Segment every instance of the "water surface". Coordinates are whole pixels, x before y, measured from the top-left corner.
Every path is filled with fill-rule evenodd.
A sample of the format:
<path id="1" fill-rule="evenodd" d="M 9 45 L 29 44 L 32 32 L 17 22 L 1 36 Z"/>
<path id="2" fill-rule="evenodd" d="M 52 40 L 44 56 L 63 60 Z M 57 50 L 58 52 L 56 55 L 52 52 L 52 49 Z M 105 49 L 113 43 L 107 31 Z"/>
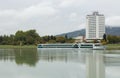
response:
<path id="1" fill-rule="evenodd" d="M 34 49 L 0 49 L 0 77 L 3 78 L 120 78 L 120 73 L 119 75 L 120 69 L 120 50 L 88 50 L 82 49 L 84 50 L 76 49 L 38 49 L 40 50 Z"/>

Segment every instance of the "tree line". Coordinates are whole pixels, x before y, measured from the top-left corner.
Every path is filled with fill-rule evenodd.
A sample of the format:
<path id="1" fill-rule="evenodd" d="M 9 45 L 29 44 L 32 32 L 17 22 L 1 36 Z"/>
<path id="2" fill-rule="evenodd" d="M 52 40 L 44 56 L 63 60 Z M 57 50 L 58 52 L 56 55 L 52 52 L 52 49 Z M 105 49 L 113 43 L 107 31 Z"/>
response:
<path id="1" fill-rule="evenodd" d="M 24 31 L 20 30 L 16 32 L 15 35 L 8 35 L 10 36 L 6 35 L 0 36 L 0 45 L 36 45 L 40 43 L 73 43 L 74 41 L 74 39 L 70 38 L 68 38 L 66 34 L 63 38 L 63 36 L 57 36 L 49 35 L 41 37 L 39 35 L 36 31 L 37 30 L 32 30 Z"/>
<path id="2" fill-rule="evenodd" d="M 107 42 L 111 44 L 113 44 L 120 43 L 120 36 L 108 35 L 107 38 Z"/>

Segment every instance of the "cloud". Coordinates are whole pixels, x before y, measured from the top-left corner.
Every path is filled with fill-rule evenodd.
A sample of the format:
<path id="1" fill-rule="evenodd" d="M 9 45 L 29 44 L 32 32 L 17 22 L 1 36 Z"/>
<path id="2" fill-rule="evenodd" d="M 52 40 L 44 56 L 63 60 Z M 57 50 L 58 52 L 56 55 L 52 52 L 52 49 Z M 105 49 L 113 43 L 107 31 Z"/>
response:
<path id="1" fill-rule="evenodd" d="M 31 6 L 27 8 L 26 8 L 20 13 L 20 17 L 21 16 L 25 18 L 26 16 L 26 18 L 30 17 L 39 16 L 46 16 L 53 15 L 58 12 L 57 11 L 57 10 L 51 6 L 50 5 L 49 3 L 44 4 L 46 3 L 41 3 L 43 4 L 34 5 L 36 6 Z"/>
<path id="2" fill-rule="evenodd" d="M 63 0 L 65 1 L 61 2 L 60 7 L 67 7 L 73 4 L 74 0 Z"/>
<path id="3" fill-rule="evenodd" d="M 14 33 L 18 30 L 34 29 L 36 28 L 35 25 L 38 24 L 40 25 L 41 22 L 45 22 L 46 19 L 53 16 L 57 13 L 58 9 L 57 11 L 54 7 L 53 8 L 51 3 L 50 3 L 42 2 L 44 3 L 40 3 L 36 5 L 33 5 L 29 7 L 19 10 L 13 9 L 8 9 L 0 10 L 0 26 L 2 29 L 0 32 L 2 34 L 10 34 Z M 8 30 L 10 31 L 7 31 Z"/>
<path id="4" fill-rule="evenodd" d="M 59 6 L 64 8 L 66 7 L 75 6 L 82 5 L 87 1 L 85 0 L 62 0 L 62 1 Z"/>
<path id="5" fill-rule="evenodd" d="M 106 25 L 115 26 L 120 26 L 120 16 L 114 16 L 106 18 Z"/>
<path id="6" fill-rule="evenodd" d="M 86 23 L 83 23 L 79 25 L 78 28 L 78 29 L 82 29 L 86 28 Z"/>
<path id="7" fill-rule="evenodd" d="M 72 21 L 77 21 L 77 18 L 78 14 L 74 12 L 69 15 L 69 19 Z"/>
<path id="8" fill-rule="evenodd" d="M 37 16 L 46 16 L 53 15 L 58 12 L 57 11 L 57 10 L 51 6 L 53 4 L 42 2 L 44 3 L 36 4 L 38 5 L 33 5 L 29 7 L 25 8 L 21 10 L 10 9 L 0 10 L 0 17 L 3 16 L 10 16 L 20 18 L 22 17 L 27 18 Z"/>
<path id="9" fill-rule="evenodd" d="M 81 29 L 81 28 L 85 28 L 85 18 L 87 14 L 91 14 L 92 12 L 97 10 L 101 13 L 105 15 L 106 19 L 106 24 L 109 25 L 118 25 L 120 26 L 119 20 L 120 12 L 118 9 L 120 1 L 118 0 L 114 1 L 110 0 L 102 0 L 98 1 L 94 0 L 88 1 L 90 0 L 49 0 L 13 0 L 7 1 L 1 0 L 0 3 L 0 28 L 1 26 L 0 34 L 8 34 L 13 33 L 13 34 L 18 30 L 23 30 L 36 29 L 37 31 L 40 35 L 59 34 L 66 32 L 68 32 Z"/>

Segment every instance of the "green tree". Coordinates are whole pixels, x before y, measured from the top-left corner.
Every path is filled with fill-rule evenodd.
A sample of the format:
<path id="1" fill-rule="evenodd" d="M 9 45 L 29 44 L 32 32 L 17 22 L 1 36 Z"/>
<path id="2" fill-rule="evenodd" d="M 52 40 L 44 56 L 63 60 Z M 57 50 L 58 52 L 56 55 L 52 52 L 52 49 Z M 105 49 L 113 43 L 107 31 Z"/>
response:
<path id="1" fill-rule="evenodd" d="M 66 41 L 65 37 L 59 36 L 60 37 L 56 37 L 56 42 L 61 43 L 65 43 L 65 39 Z"/>
<path id="2" fill-rule="evenodd" d="M 48 43 L 56 43 L 56 41 L 54 40 L 49 40 Z"/>
<path id="3" fill-rule="evenodd" d="M 68 39 L 68 35 L 66 34 L 65 33 L 65 38 Z"/>
<path id="4" fill-rule="evenodd" d="M 108 42 L 111 43 L 120 43 L 120 37 L 119 36 L 115 36 L 109 35 L 107 37 Z"/>
<path id="5" fill-rule="evenodd" d="M 22 45 L 23 45 L 25 41 L 25 37 L 26 39 L 25 34 L 23 31 L 17 31 L 15 34 L 15 38 L 14 41 L 15 39 L 15 44 L 19 45 L 17 44 Z"/>
<path id="6" fill-rule="evenodd" d="M 66 43 L 74 43 L 76 41 L 74 39 L 70 38 L 68 39 L 66 39 Z"/>
<path id="7" fill-rule="evenodd" d="M 37 32 L 36 34 L 36 30 L 30 30 L 25 32 L 26 44 L 36 44 L 40 42 L 40 36 L 39 36 Z"/>
<path id="8" fill-rule="evenodd" d="M 0 36 L 0 44 L 2 44 L 3 38 L 4 37 Z"/>

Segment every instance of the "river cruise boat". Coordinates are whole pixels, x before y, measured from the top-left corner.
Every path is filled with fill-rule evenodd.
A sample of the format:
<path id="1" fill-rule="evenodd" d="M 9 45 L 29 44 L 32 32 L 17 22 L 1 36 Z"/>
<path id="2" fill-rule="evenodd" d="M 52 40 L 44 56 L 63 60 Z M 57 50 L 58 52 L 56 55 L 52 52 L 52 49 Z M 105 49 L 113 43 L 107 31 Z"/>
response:
<path id="1" fill-rule="evenodd" d="M 79 48 L 78 44 L 66 43 L 62 43 L 64 44 L 61 43 L 59 44 L 38 44 L 38 48 Z"/>
<path id="2" fill-rule="evenodd" d="M 74 44 L 70 43 L 62 43 L 64 44 L 60 43 L 58 44 L 38 44 L 38 48 L 74 48 L 87 49 L 100 50 L 105 49 L 105 47 L 99 43 L 78 43 Z"/>
<path id="3" fill-rule="evenodd" d="M 101 43 L 80 43 L 79 46 L 79 48 L 83 48 L 87 49 L 85 48 L 96 50 L 101 50 L 105 49 L 105 45 L 104 47 Z"/>

